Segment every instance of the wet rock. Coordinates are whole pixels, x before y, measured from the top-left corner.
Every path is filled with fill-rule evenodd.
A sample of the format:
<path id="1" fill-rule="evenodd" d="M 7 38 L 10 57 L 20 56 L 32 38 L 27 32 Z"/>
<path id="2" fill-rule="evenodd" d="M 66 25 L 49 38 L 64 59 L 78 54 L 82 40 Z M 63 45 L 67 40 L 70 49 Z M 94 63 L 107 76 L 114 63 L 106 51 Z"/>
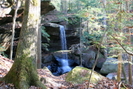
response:
<path id="1" fill-rule="evenodd" d="M 79 66 L 80 64 L 79 61 L 80 63 L 80 56 L 82 56 L 82 65 L 88 68 L 92 68 L 94 64 L 98 50 L 95 46 L 86 46 L 82 44 L 80 47 L 80 44 L 75 44 L 70 47 L 70 48 L 72 52 L 72 54 L 74 59 L 78 61 L 76 62 L 79 63 Z M 96 67 L 101 68 L 106 59 L 106 56 L 101 52 L 103 51 L 100 51 L 98 59 L 96 66 Z"/>
<path id="2" fill-rule="evenodd" d="M 72 60 L 70 59 L 65 59 L 56 57 L 54 61 L 54 62 L 47 66 L 49 70 L 53 73 L 53 75 L 57 76 L 61 75 L 70 71 L 76 66 L 78 65 Z"/>

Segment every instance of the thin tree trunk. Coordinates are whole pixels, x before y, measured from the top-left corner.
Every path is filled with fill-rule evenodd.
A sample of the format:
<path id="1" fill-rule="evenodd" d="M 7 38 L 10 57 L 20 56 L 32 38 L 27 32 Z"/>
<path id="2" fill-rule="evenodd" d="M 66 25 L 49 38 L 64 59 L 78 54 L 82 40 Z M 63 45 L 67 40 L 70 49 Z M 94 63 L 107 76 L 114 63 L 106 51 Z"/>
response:
<path id="1" fill-rule="evenodd" d="M 98 47 L 97 55 L 96 56 L 95 61 L 93 65 L 93 67 L 91 71 L 91 73 L 89 77 L 89 81 L 87 82 L 89 82 L 87 86 L 87 89 L 90 89 L 90 82 L 92 74 L 96 66 L 99 56 L 100 51 L 100 47 Z"/>
<path id="2" fill-rule="evenodd" d="M 38 40 L 37 44 L 38 42 L 37 49 L 37 68 L 40 69 L 41 67 L 42 60 L 40 59 L 42 59 L 41 46 L 41 30 L 39 25 L 38 35 L 38 39 L 37 42 Z"/>
<path id="3" fill-rule="evenodd" d="M 132 63 L 131 65 L 132 61 L 132 57 L 133 56 L 129 55 L 129 84 L 133 85 L 131 84 L 133 84 L 132 75 Z"/>
<path id="4" fill-rule="evenodd" d="M 68 5 L 66 4 L 68 4 L 67 0 L 61 0 L 61 11 L 64 13 L 68 12 L 67 11 Z"/>
<path id="5" fill-rule="evenodd" d="M 106 26 L 107 25 L 106 16 L 106 9 L 105 11 L 103 21 L 103 25 Z M 104 8 L 106 8 L 106 2 L 107 4 L 106 0 L 103 0 Z"/>
<path id="6" fill-rule="evenodd" d="M 122 68 L 122 54 L 121 51 L 118 55 L 118 62 L 117 75 L 117 81 L 120 82 L 121 80 Z"/>
<path id="7" fill-rule="evenodd" d="M 117 81 L 120 82 L 121 81 L 122 67 L 122 61 L 123 63 L 122 58 L 122 54 L 121 50 L 118 50 L 118 62 L 117 75 Z M 119 23 L 123 23 L 122 22 L 122 14 L 120 14 L 119 18 L 118 16 L 118 28 L 122 34 L 122 28 L 121 24 L 119 26 Z M 122 3 L 119 7 L 119 10 L 122 11 L 123 6 Z M 122 41 L 119 42 L 122 43 Z"/>
<path id="8" fill-rule="evenodd" d="M 82 18 L 80 18 L 80 30 L 79 28 L 80 36 L 80 50 L 79 48 L 80 54 L 80 66 L 82 66 L 82 51 L 81 53 L 82 45 L 82 39 L 81 41 L 82 33 L 82 27 L 81 26 L 82 22 Z"/>
<path id="9" fill-rule="evenodd" d="M 127 82 L 127 78 L 126 73 L 124 68 L 124 64 L 122 64 L 122 71 L 124 78 L 126 84 Z"/>
<path id="10" fill-rule="evenodd" d="M 132 57 L 133 56 L 129 55 L 129 61 L 128 59 L 129 63 L 129 67 L 128 65 L 129 71 L 129 84 L 133 85 L 131 84 L 133 84 L 132 81 L 133 83 L 132 76 L 132 63 L 131 65 L 132 61 Z M 130 5 L 129 7 L 130 0 L 128 1 L 126 1 L 126 9 L 129 14 L 130 11 Z M 131 39 L 131 35 L 128 37 L 128 40 L 131 45 L 132 44 Z M 130 29 L 131 30 L 129 27 L 129 34 L 131 34 L 131 33 Z"/>
<path id="11" fill-rule="evenodd" d="M 12 33 L 11 45 L 10 52 L 10 59 L 12 59 L 13 51 L 13 46 L 15 33 L 15 28 L 16 22 L 17 12 L 19 8 L 20 4 L 20 1 L 18 0 L 17 1 L 16 7 L 14 15 L 13 20 Z"/>

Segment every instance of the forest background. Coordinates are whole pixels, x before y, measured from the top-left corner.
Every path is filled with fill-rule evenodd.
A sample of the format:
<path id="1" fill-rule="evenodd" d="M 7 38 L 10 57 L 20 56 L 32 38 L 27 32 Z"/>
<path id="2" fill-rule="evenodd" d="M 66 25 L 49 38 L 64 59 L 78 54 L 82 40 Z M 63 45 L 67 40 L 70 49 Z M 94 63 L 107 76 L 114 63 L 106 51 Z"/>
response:
<path id="1" fill-rule="evenodd" d="M 133 1 L 131 0 L 103 0 L 99 1 L 95 0 L 67 0 L 51 0 L 51 2 L 55 7 L 57 10 L 63 12 L 63 14 L 59 16 L 61 19 L 65 19 L 66 22 L 71 23 L 67 17 L 74 16 L 78 17 L 78 19 L 74 19 L 75 22 L 80 22 L 80 27 L 79 31 L 80 37 L 80 44 L 84 44 L 88 45 L 92 43 L 98 47 L 102 47 L 106 49 L 109 57 L 117 57 L 120 62 L 118 66 L 118 77 L 117 81 L 122 81 L 120 80 L 122 68 L 122 58 L 123 54 L 127 54 L 128 56 L 129 70 L 130 70 L 129 77 L 129 83 L 132 84 L 132 58 L 133 52 L 132 54 L 133 48 L 132 50 L 133 40 L 132 34 L 133 30 Z M 29 50 L 29 47 L 33 47 L 30 50 L 34 50 L 38 49 L 38 52 L 33 51 L 34 53 L 25 53 L 18 52 L 19 57 L 17 58 L 16 56 L 16 59 L 20 59 L 22 58 L 34 60 L 36 63 L 36 60 L 40 59 L 40 51 L 40 47 L 41 43 L 39 38 L 40 31 L 38 29 L 39 28 L 44 29 L 44 26 L 40 27 L 40 18 L 38 13 L 38 15 L 37 14 L 37 10 L 40 14 L 40 1 L 32 0 L 28 2 L 25 5 L 24 1 L 17 1 L 15 5 L 12 0 L 8 0 L 3 3 L 8 2 L 9 6 L 16 5 L 20 2 L 22 2 L 22 3 L 20 7 L 25 7 L 25 15 L 24 13 L 25 19 L 25 24 L 23 23 L 22 29 L 25 29 L 21 34 L 25 34 L 23 32 L 25 32 L 29 29 L 30 32 L 27 34 L 33 34 L 33 31 L 34 33 L 35 34 L 31 36 L 29 41 L 28 37 L 24 39 L 25 43 L 26 43 L 26 45 L 23 49 L 23 46 L 19 48 L 19 50 L 23 50 L 27 49 Z M 48 40 L 49 35 L 44 31 L 42 31 L 42 33 L 47 39 Z M 11 47 L 13 47 L 13 43 L 14 35 L 13 37 L 14 32 L 13 31 L 15 30 L 12 30 L 12 40 Z M 1 43 L 1 50 L 3 54 L 6 48 L 5 49 Z M 37 32 L 38 30 L 38 34 L 36 34 L 33 29 L 36 29 Z M 12 75 L 13 72 L 8 72 L 10 77 L 10 73 L 11 73 L 12 76 L 16 76 L 14 75 L 16 74 Z M 33 46 L 34 42 L 39 43 L 40 43 Z M 30 12 L 33 11 L 33 8 L 36 8 L 35 12 Z M 28 24 L 32 25 L 30 26 L 32 27 L 25 26 Z M 24 45 L 23 42 L 19 44 L 21 45 L 19 46 Z M 47 44 L 42 45 L 47 48 Z M 9 79 L 11 78 L 8 77 L 4 79 L 10 80 Z M 12 59 L 12 54 L 11 52 L 10 59 Z M 17 61 L 16 64 L 14 68 L 16 68 L 17 64 Z M 30 66 L 32 65 L 32 61 L 29 65 Z M 39 17 L 33 17 L 37 15 Z M 36 23 L 30 23 L 31 21 Z M 35 38 L 32 41 L 31 38 Z M 34 84 L 38 85 L 38 82 Z M 30 58 L 33 56 L 34 55 L 34 58 Z M 33 16 L 31 14 L 31 13 L 35 15 Z M 39 20 L 37 23 L 37 18 Z M 39 56 L 34 54 L 39 54 Z M 22 61 L 18 63 L 23 63 Z M 39 69 L 40 65 L 40 63 L 38 67 Z M 27 70 L 33 70 L 31 69 L 33 68 L 29 69 Z M 24 54 L 25 55 L 20 55 L 20 54 Z M 30 75 L 26 75 L 28 76 L 27 79 Z M 17 6 L 16 8 L 16 12 L 17 10 Z M 28 19 L 26 19 L 26 15 Z M 19 69 L 15 71 L 15 72 L 19 70 Z M 27 43 L 25 42 L 29 42 L 30 43 Z M 29 58 L 29 54 L 30 54 L 30 57 Z M 35 63 L 36 64 L 32 66 L 34 66 L 37 64 Z M 26 82 L 29 83 L 29 82 L 30 81 Z M 18 85 L 19 84 L 15 85 L 18 86 Z M 31 29 L 33 30 L 32 32 Z M 13 82 L 15 81 L 10 81 Z"/>

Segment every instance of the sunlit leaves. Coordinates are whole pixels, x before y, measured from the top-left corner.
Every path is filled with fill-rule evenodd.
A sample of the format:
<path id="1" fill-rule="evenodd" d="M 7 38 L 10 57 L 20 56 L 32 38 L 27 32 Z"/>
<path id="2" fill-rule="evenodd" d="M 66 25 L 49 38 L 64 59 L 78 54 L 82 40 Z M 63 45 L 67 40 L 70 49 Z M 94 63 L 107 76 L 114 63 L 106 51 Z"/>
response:
<path id="1" fill-rule="evenodd" d="M 5 51 L 6 51 L 6 48 L 0 45 L 0 52 Z"/>
<path id="2" fill-rule="evenodd" d="M 43 26 L 42 25 L 40 29 L 41 29 L 42 36 L 46 38 L 48 42 L 50 39 L 49 40 L 50 35 L 45 31 L 45 27 Z"/>
<path id="3" fill-rule="evenodd" d="M 89 33 L 85 31 L 83 34 L 82 39 L 83 43 L 87 44 L 88 45 L 99 45 L 101 40 L 102 34 L 97 33 L 89 34 Z"/>
<path id="4" fill-rule="evenodd" d="M 127 7 L 126 6 L 128 1 L 129 5 L 129 9 L 133 8 L 132 7 L 132 0 L 67 0 L 68 6 L 68 10 L 67 15 L 78 17 L 78 19 L 73 19 L 74 24 L 75 24 L 79 23 L 84 26 L 80 28 L 84 29 L 82 31 L 82 39 L 83 43 L 85 43 L 89 44 L 93 42 L 94 44 L 98 44 L 96 43 L 99 42 L 100 39 L 95 36 L 100 34 L 102 38 L 104 32 L 107 33 L 106 37 L 108 42 L 107 45 L 111 43 L 116 42 L 112 47 L 116 50 L 120 47 L 116 41 L 109 35 L 111 35 L 115 36 L 117 40 L 121 42 L 121 44 L 125 46 L 122 42 L 124 42 L 131 34 L 126 33 L 125 34 L 124 29 L 132 29 L 133 27 L 133 12 L 132 14 L 130 10 L 129 12 Z M 69 21 L 69 19 L 65 21 L 67 21 L 70 23 L 68 24 L 73 24 L 73 23 Z M 130 47 L 129 42 L 125 45 Z M 82 19 L 82 22 L 80 23 L 80 22 L 79 19 Z M 107 25 L 104 24 L 105 21 Z M 116 49 L 115 48 L 116 46 Z"/>
<path id="5" fill-rule="evenodd" d="M 45 27 L 43 26 L 42 25 L 40 29 L 43 37 L 46 38 L 46 39 L 49 43 L 50 39 L 49 37 L 51 36 L 45 31 Z M 42 43 L 42 47 L 46 50 L 48 51 L 48 48 L 49 44 L 47 43 Z"/>
<path id="6" fill-rule="evenodd" d="M 51 2 L 55 7 L 59 12 L 60 10 L 61 0 L 51 0 Z"/>

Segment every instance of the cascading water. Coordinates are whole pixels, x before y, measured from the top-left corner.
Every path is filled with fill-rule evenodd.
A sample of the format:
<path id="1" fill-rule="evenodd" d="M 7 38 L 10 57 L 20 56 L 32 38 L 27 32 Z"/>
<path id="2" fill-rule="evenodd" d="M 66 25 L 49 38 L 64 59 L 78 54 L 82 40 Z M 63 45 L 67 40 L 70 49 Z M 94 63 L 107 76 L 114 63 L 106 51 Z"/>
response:
<path id="1" fill-rule="evenodd" d="M 68 59 L 61 59 L 61 61 L 63 65 L 62 67 L 63 71 L 61 72 L 65 73 L 71 71 L 72 68 L 69 66 Z"/>
<path id="2" fill-rule="evenodd" d="M 66 37 L 65 30 L 64 26 L 60 25 L 59 28 L 60 26 L 60 34 L 61 44 L 61 48 L 63 55 L 62 53 L 63 58 L 68 59 L 67 53 L 66 53 L 62 51 L 67 50 L 67 46 Z"/>
<path id="3" fill-rule="evenodd" d="M 48 67 L 51 71 L 53 74 L 53 75 L 58 76 L 60 75 L 68 72 L 71 71 L 74 66 L 73 67 L 74 62 L 71 61 L 73 60 L 68 59 L 67 51 L 65 50 L 67 50 L 67 46 L 66 37 L 65 30 L 64 26 L 60 25 L 59 28 L 60 26 L 60 34 L 61 44 L 62 58 L 60 58 L 56 56 L 55 57 L 56 60 L 55 60 L 54 64 L 49 65 Z"/>
<path id="4" fill-rule="evenodd" d="M 68 61 L 68 57 L 66 52 L 62 52 L 62 56 L 63 58 L 61 60 L 62 67 L 63 71 L 63 73 L 68 72 L 72 69 L 69 65 Z M 60 25 L 60 31 L 61 45 L 62 51 L 67 50 L 67 46 L 66 37 L 65 30 L 64 26 Z M 58 60 L 58 59 L 57 58 L 57 60 Z"/>

